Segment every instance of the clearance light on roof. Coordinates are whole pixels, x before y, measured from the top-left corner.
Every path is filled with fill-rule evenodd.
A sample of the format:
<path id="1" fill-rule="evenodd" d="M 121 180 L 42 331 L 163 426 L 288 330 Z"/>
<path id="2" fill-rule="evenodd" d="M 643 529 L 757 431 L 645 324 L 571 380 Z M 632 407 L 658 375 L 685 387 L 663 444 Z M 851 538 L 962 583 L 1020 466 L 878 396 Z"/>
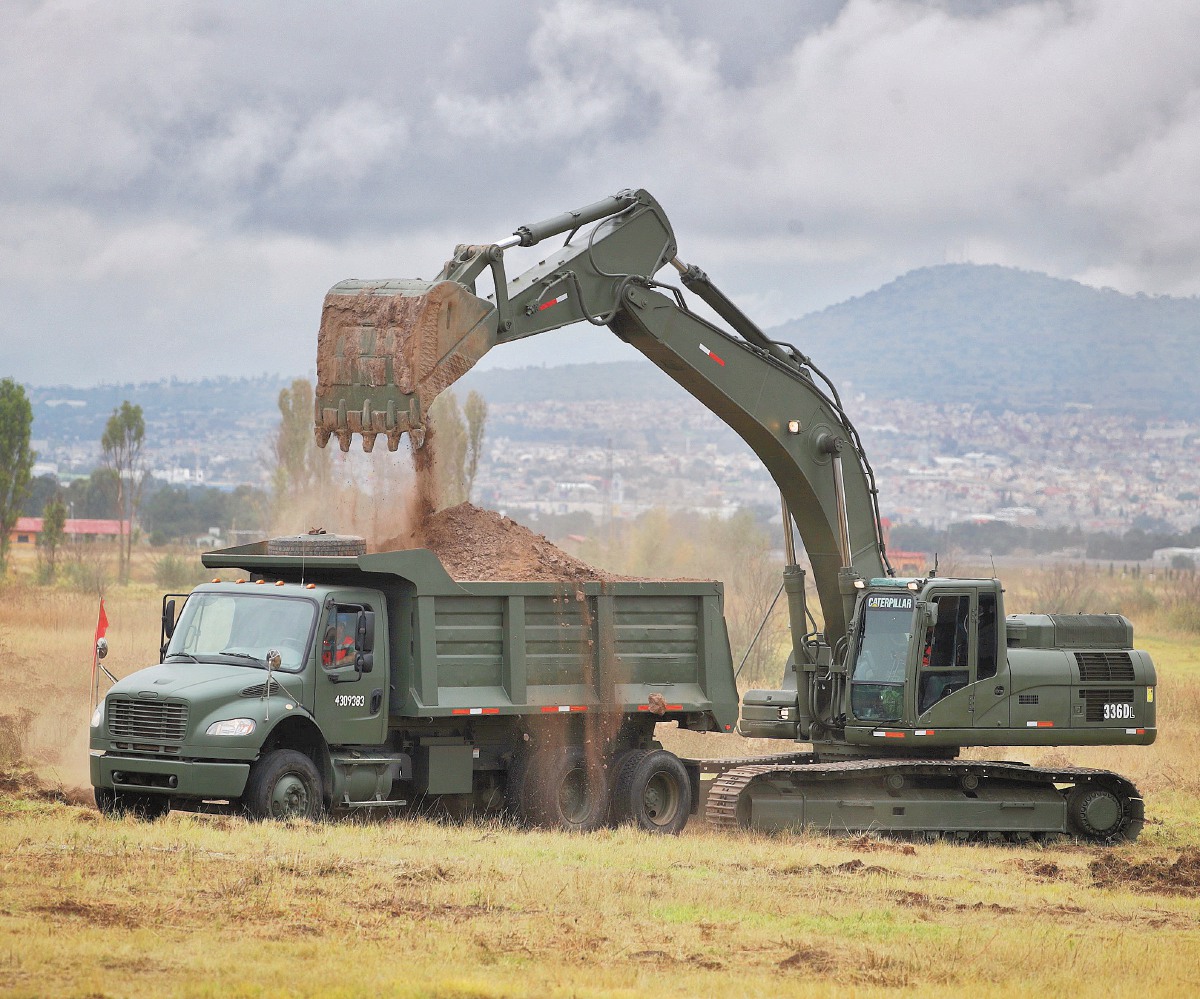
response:
<path id="1" fill-rule="evenodd" d="M 316 588 L 316 584 L 311 582 L 307 584 L 306 585 L 306 589 L 312 590 Z"/>
<path id="2" fill-rule="evenodd" d="M 278 586 L 276 587 L 284 586 L 285 584 L 283 580 L 276 580 L 274 585 Z"/>

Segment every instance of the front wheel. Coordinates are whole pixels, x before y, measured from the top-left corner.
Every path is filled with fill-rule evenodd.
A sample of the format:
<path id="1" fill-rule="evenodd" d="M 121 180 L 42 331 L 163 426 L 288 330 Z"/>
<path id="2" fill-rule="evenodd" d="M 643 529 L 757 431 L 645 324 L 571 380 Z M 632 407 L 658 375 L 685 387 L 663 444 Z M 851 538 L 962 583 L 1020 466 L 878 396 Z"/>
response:
<path id="1" fill-rule="evenodd" d="M 241 803 L 246 814 L 253 819 L 319 819 L 324 811 L 321 778 L 315 765 L 309 757 L 295 750 L 275 750 L 253 763 Z"/>

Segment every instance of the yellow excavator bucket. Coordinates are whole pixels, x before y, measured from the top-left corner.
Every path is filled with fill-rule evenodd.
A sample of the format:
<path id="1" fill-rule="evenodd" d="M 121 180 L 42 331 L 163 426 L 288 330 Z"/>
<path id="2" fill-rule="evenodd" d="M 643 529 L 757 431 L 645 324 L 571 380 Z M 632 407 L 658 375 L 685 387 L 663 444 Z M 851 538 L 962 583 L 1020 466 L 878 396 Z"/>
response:
<path id="1" fill-rule="evenodd" d="M 355 433 L 361 435 L 364 452 L 371 452 L 378 435 L 385 434 L 389 449 L 395 452 L 402 434 L 409 433 L 415 448 L 423 445 L 427 410 L 436 396 L 468 371 L 495 342 L 495 308 L 457 282 L 445 280 L 430 282 L 407 280 L 367 281 L 352 280 L 339 283 L 325 297 L 318 336 L 315 429 L 317 443 L 324 447 L 332 435 L 346 452 Z"/>

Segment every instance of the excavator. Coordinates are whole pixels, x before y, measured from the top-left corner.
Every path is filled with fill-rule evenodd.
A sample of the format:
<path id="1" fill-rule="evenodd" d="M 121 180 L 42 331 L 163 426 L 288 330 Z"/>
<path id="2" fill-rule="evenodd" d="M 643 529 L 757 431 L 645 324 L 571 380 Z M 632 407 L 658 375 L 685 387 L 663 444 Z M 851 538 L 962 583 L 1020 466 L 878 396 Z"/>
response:
<path id="1" fill-rule="evenodd" d="M 1155 668 L 1146 652 L 1134 649 L 1131 622 L 1117 614 L 1005 614 L 1003 587 L 995 578 L 898 577 L 889 563 L 872 467 L 835 386 L 798 347 L 772 339 L 715 286 L 703 270 L 679 260 L 673 228 L 659 203 L 645 190 L 625 190 L 591 205 L 531 224 L 494 243 L 459 245 L 436 279 L 339 282 L 326 296 L 318 342 L 315 432 L 322 447 L 334 436 L 345 451 L 356 434 L 369 453 L 381 434 L 394 451 L 405 433 L 419 455 L 431 401 L 496 346 L 580 322 L 606 328 L 638 351 L 737 432 L 763 463 L 781 492 L 790 649 L 779 690 L 750 690 L 742 697 L 739 734 L 812 746 L 766 757 L 706 761 L 705 820 L 719 828 L 868 830 L 891 834 L 1025 840 L 1070 836 L 1097 843 L 1136 839 L 1144 823 L 1144 800 L 1129 779 L 1105 770 L 962 757 L 964 748 L 1149 745 L 1156 738 Z M 505 272 L 506 254 L 565 235 L 565 241 L 511 281 Z M 684 290 L 709 307 L 719 324 L 689 308 Z M 822 618 L 819 626 L 808 605 L 809 572 Z M 476 294 L 487 271 L 492 291 Z M 799 564 L 797 533 L 810 569 Z"/>

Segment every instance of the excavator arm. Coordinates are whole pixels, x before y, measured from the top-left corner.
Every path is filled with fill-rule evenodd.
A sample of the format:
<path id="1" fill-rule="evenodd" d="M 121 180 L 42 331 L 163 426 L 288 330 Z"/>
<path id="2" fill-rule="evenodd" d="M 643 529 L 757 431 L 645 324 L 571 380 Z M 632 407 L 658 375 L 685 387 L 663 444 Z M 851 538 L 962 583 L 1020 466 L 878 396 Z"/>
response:
<path id="1" fill-rule="evenodd" d="M 855 596 L 855 581 L 890 575 L 879 525 L 873 478 L 856 434 L 833 389 L 800 351 L 772 341 L 717 289 L 700 269 L 679 263 L 671 224 L 654 198 L 640 191 L 625 191 L 588 207 L 516 230 L 513 236 L 492 245 L 460 245 L 434 281 L 345 281 L 334 287 L 325 299 L 318 345 L 316 435 L 322 447 L 334 435 L 344 451 L 356 433 L 368 452 L 382 433 L 393 451 L 406 432 L 420 448 L 430 402 L 496 345 L 582 321 L 607 328 L 638 350 L 734 430 L 761 459 L 781 491 L 787 520 L 794 520 L 812 566 L 827 639 L 832 645 L 847 634 Z M 567 243 L 510 282 L 503 267 L 506 249 L 532 246 L 565 231 Z M 726 330 L 689 310 L 679 290 L 654 279 L 667 264 L 674 264 L 683 285 L 709 305 L 730 327 Z M 474 282 L 490 269 L 495 294 L 478 298 Z M 793 620 L 793 635 L 803 634 L 804 622 Z M 784 532 L 791 551 L 791 523 Z"/>

